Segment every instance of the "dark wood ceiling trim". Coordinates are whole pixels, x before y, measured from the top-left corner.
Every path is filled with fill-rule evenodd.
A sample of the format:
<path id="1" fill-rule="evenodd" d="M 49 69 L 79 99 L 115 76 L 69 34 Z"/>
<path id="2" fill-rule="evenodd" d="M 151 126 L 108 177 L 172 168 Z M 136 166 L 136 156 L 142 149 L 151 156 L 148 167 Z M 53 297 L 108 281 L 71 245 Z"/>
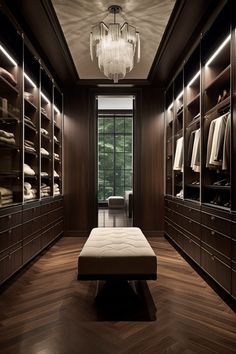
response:
<path id="1" fill-rule="evenodd" d="M 200 40 L 201 33 L 204 27 L 215 14 L 218 10 L 218 8 L 223 6 L 226 0 L 200 0 L 196 1 L 188 0 L 179 0 L 176 4 L 166 29 L 165 33 L 158 50 L 153 64 L 149 74 L 148 78 L 153 85 L 160 87 L 166 87 L 171 79 L 182 64 L 186 56 L 187 56 L 193 45 L 199 38 Z"/>
<path id="2" fill-rule="evenodd" d="M 69 69 L 72 75 L 76 80 L 77 81 L 79 81 L 79 76 L 72 57 L 63 32 L 60 24 L 53 6 L 51 0 L 41 0 L 42 5 L 47 15 L 51 25 L 54 31 L 62 50 L 65 59 Z"/>
<path id="3" fill-rule="evenodd" d="M 96 86 L 101 85 L 107 85 L 107 87 L 119 87 L 119 85 L 126 85 L 141 86 L 145 86 L 150 85 L 150 82 L 148 80 L 144 79 L 125 79 L 121 80 L 116 84 L 112 82 L 114 81 L 107 79 L 80 79 L 78 83 L 80 85 Z"/>
<path id="4" fill-rule="evenodd" d="M 152 82 L 155 76 L 157 69 L 158 64 L 163 56 L 166 49 L 167 45 L 169 39 L 173 33 L 175 26 L 180 14 L 182 11 L 184 7 L 186 0 L 177 0 L 173 10 L 170 17 L 163 36 L 161 40 L 160 44 L 158 48 L 153 62 L 149 72 L 148 77 L 147 79 L 151 82 Z"/>

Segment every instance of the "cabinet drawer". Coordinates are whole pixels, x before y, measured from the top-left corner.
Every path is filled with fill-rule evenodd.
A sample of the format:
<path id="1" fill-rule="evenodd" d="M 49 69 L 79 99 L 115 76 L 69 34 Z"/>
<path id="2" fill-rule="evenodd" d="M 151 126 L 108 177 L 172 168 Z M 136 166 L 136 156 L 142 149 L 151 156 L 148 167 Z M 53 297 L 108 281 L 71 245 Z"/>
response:
<path id="1" fill-rule="evenodd" d="M 168 236 L 172 239 L 178 243 L 178 235 L 179 231 L 169 222 L 166 219 L 165 224 L 165 229 Z"/>
<path id="2" fill-rule="evenodd" d="M 63 233 L 63 221 L 62 221 L 58 223 L 54 226 L 54 233 L 53 237 L 56 238 Z"/>
<path id="3" fill-rule="evenodd" d="M 226 256 L 226 257 L 230 259 L 231 255 L 231 238 L 217 232 L 212 229 L 202 226 L 202 241 L 208 245 L 213 248 L 218 252 Z"/>
<path id="4" fill-rule="evenodd" d="M 201 250 L 200 245 L 195 242 L 190 238 L 188 239 L 186 239 L 185 242 L 184 247 L 185 245 L 185 252 L 198 264 L 200 264 L 200 258 Z"/>
<path id="5" fill-rule="evenodd" d="M 168 208 L 165 208 L 165 216 L 169 218 L 170 220 L 175 222 L 176 217 L 176 213 L 172 210 Z"/>
<path id="6" fill-rule="evenodd" d="M 189 232 L 199 239 L 200 239 L 201 233 L 201 226 L 200 224 L 196 222 L 191 219 L 187 218 L 183 216 L 180 216 L 179 220 L 179 224 L 181 227 Z"/>
<path id="7" fill-rule="evenodd" d="M 235 263 L 236 261 L 236 240 L 232 239 L 232 259 Z"/>
<path id="8" fill-rule="evenodd" d="M 235 239 L 236 239 L 236 222 L 232 222 L 231 226 L 232 224 L 232 238 Z"/>
<path id="9" fill-rule="evenodd" d="M 40 206 L 36 206 L 34 207 L 33 207 L 29 209 L 24 210 L 23 213 L 23 222 L 26 222 L 31 220 L 41 215 L 41 208 Z"/>
<path id="10" fill-rule="evenodd" d="M 20 224 L 20 226 L 4 231 L 0 233 L 0 252 L 8 248 L 16 243 L 20 242 L 22 239 L 22 227 Z"/>
<path id="11" fill-rule="evenodd" d="M 231 270 L 229 266 L 228 266 L 216 257 L 214 253 L 211 253 L 204 248 L 202 246 L 201 253 L 201 265 L 204 270 L 213 277 L 213 279 L 217 281 L 223 288 L 229 292 L 231 291 Z"/>
<path id="12" fill-rule="evenodd" d="M 232 269 L 232 293 L 231 293 L 234 298 L 236 299 L 236 271 Z"/>
<path id="13" fill-rule="evenodd" d="M 200 210 L 195 209 L 191 207 L 184 206 L 182 207 L 183 211 L 183 215 L 199 223 L 200 223 L 201 219 L 201 214 Z"/>
<path id="14" fill-rule="evenodd" d="M 53 239 L 53 227 L 50 227 L 52 228 L 48 229 L 41 234 L 41 242 L 42 248 L 46 247 Z"/>
<path id="15" fill-rule="evenodd" d="M 229 220 L 216 216 L 202 212 L 202 224 L 203 224 L 209 227 L 214 230 L 218 231 L 223 234 L 230 236 L 231 236 L 231 224 L 230 220 Z"/>
<path id="16" fill-rule="evenodd" d="M 41 215 L 47 214 L 47 213 L 51 211 L 52 207 L 52 203 L 48 203 L 46 204 L 42 204 L 41 207 Z"/>
<path id="17" fill-rule="evenodd" d="M 19 247 L 10 252 L 9 253 L 2 256 L 0 256 L 0 282 L 2 282 L 5 280 L 17 271 L 22 265 L 22 247 Z"/>
<path id="18" fill-rule="evenodd" d="M 0 232 L 4 230 L 6 230 L 12 227 L 14 227 L 21 224 L 22 222 L 22 212 L 20 211 L 21 212 L 13 213 L 8 215 L 2 216 L 0 218 Z"/>
<path id="19" fill-rule="evenodd" d="M 41 249 L 41 238 L 40 234 L 38 235 L 37 235 L 29 242 L 23 246 L 23 263 L 25 263 L 38 253 Z"/>
<path id="20" fill-rule="evenodd" d="M 34 219 L 23 224 L 23 238 L 25 238 L 32 234 L 34 234 L 40 230 L 41 230 L 41 217 L 38 217 Z"/>

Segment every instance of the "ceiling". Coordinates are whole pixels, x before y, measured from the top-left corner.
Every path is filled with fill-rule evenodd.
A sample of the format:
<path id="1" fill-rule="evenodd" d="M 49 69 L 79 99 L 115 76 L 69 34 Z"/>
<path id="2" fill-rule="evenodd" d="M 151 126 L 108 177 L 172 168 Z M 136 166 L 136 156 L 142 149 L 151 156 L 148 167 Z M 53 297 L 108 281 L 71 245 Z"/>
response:
<path id="1" fill-rule="evenodd" d="M 104 75 L 100 72 L 95 62 L 91 62 L 89 50 L 89 36 L 92 26 L 103 20 L 108 13 L 107 8 L 114 3 L 114 1 L 86 0 L 52 0 L 53 5 L 64 35 L 80 79 L 105 79 Z M 140 32 L 141 44 L 141 60 L 125 78 L 129 79 L 139 79 L 137 80 L 147 79 L 170 16 L 175 4 L 175 0 L 117 0 L 114 4 L 122 6 L 123 14 L 129 23 L 133 25 Z M 111 19 L 109 14 L 107 20 Z"/>

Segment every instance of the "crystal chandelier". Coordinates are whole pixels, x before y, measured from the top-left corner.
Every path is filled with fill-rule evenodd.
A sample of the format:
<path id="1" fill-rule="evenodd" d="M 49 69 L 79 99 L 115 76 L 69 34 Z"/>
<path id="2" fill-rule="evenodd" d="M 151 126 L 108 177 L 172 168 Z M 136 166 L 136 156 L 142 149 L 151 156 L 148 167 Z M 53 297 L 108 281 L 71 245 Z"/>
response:
<path id="1" fill-rule="evenodd" d="M 125 77 L 126 73 L 130 72 L 133 68 L 135 61 L 140 62 L 140 39 L 139 34 L 134 26 L 129 25 L 121 14 L 122 8 L 117 5 L 113 5 L 108 8 L 108 11 L 114 15 L 114 22 L 107 25 L 105 24 L 104 20 L 98 24 L 92 27 L 92 30 L 90 34 L 90 55 L 93 62 L 95 56 L 97 59 L 99 69 L 103 72 L 106 77 L 112 80 L 116 83 Z M 119 14 L 122 19 L 122 24 L 116 22 L 116 14 Z"/>

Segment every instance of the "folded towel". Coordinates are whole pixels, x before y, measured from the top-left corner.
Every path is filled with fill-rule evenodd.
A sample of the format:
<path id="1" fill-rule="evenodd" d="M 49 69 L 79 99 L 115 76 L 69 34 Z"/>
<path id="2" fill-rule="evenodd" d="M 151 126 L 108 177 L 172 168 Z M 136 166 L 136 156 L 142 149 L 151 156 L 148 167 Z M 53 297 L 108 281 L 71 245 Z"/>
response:
<path id="1" fill-rule="evenodd" d="M 14 134 L 13 133 L 2 130 L 0 130 L 0 135 L 1 137 L 10 138 L 14 138 Z"/>
<path id="2" fill-rule="evenodd" d="M 8 199 L 0 201 L 0 207 L 3 206 L 13 203 L 13 198 L 8 198 Z"/>
<path id="3" fill-rule="evenodd" d="M 28 164 L 24 163 L 24 173 L 27 175 L 32 175 L 30 176 L 35 175 L 35 172 Z"/>
<path id="4" fill-rule="evenodd" d="M 28 100 L 32 100 L 34 96 L 33 95 L 32 93 L 25 91 L 24 94 L 24 98 Z"/>
<path id="5" fill-rule="evenodd" d="M 34 146 L 34 142 L 31 141 L 26 139 L 27 140 L 24 140 L 25 145 Z"/>
<path id="6" fill-rule="evenodd" d="M 41 129 L 41 134 L 45 135 L 49 135 L 48 131 L 46 129 L 42 128 Z"/>
<path id="7" fill-rule="evenodd" d="M 16 86 L 17 83 L 13 75 L 5 69 L 1 67 L 0 68 L 0 76 L 1 76 L 13 85 Z"/>
<path id="8" fill-rule="evenodd" d="M 24 189 L 28 190 L 32 189 L 32 185 L 28 182 L 24 182 Z"/>
<path id="9" fill-rule="evenodd" d="M 54 169 L 54 177 L 59 177 L 59 175 Z"/>
<path id="10" fill-rule="evenodd" d="M 13 138 L 8 138 L 1 136 L 0 137 L 0 141 L 1 141 L 8 144 L 15 145 L 16 143 L 15 139 Z"/>
<path id="11" fill-rule="evenodd" d="M 58 138 L 54 135 L 54 141 L 59 142 Z"/>
<path id="12" fill-rule="evenodd" d="M 0 196 L 12 196 L 13 193 L 12 190 L 4 187 L 0 187 Z"/>
<path id="13" fill-rule="evenodd" d="M 48 157 L 49 153 L 46 149 L 41 147 L 40 151 L 42 155 L 47 155 Z"/>
<path id="14" fill-rule="evenodd" d="M 42 170 L 41 175 L 41 177 L 45 177 L 49 175 L 48 174 L 47 172 L 43 172 Z"/>

